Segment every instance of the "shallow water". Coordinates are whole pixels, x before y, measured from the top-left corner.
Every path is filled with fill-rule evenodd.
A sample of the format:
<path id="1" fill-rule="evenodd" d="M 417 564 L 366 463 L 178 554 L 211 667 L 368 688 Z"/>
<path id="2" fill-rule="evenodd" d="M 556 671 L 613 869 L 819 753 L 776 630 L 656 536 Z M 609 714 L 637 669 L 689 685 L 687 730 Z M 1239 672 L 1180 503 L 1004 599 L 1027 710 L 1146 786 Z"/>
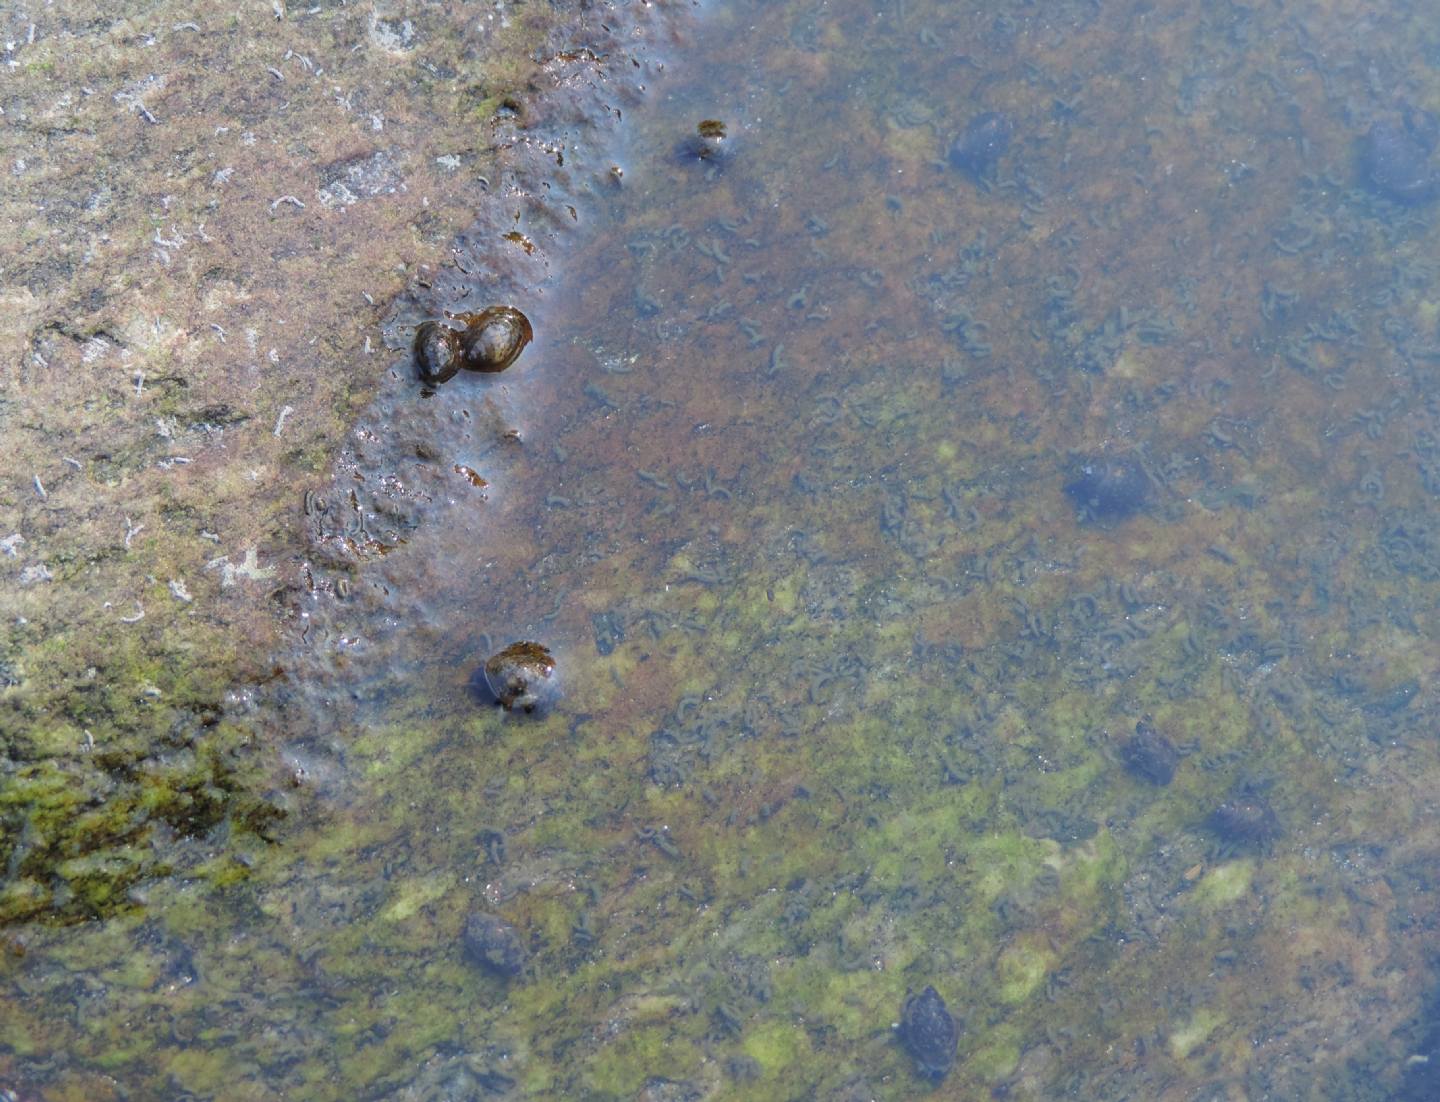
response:
<path id="1" fill-rule="evenodd" d="M 1435 595 L 1439 575 L 1434 207 L 1396 205 L 1363 185 L 1354 143 L 1403 101 L 1440 107 L 1440 85 L 1408 18 L 1218 4 L 1169 12 L 1142 5 L 751 4 L 714 6 L 617 132 L 614 153 L 556 174 L 554 194 L 484 221 L 392 314 L 393 369 L 312 511 L 307 591 L 280 684 L 251 692 L 257 728 L 280 733 L 301 797 L 275 846 L 214 857 L 254 866 L 228 890 L 162 881 L 140 917 L 38 936 L 10 979 L 13 1024 L 49 1020 L 56 1033 L 14 1033 L 5 1073 L 56 1098 L 112 1075 L 116 1097 L 311 1098 L 984 1098 L 1420 1098 L 1433 957 Z M 526 310 L 538 339 L 504 376 L 458 378 L 427 395 L 407 359 L 415 321 L 499 300 Z M 482 698 L 474 673 L 486 655 L 517 639 L 550 647 L 564 696 L 545 716 L 507 715 Z M 921 1078 L 892 1031 L 906 995 L 932 985 L 963 1024 L 954 1067 L 938 1089 Z M 508 980 L 465 961 L 459 933 L 475 908 L 515 925 L 530 961 Z M 1133 463 L 1144 501 L 1093 517 L 1064 488 L 1088 461 Z M 979 176 L 948 163 L 949 146 L 984 111 L 1009 117 L 1014 139 Z M 1126 743 L 1143 722 L 1178 748 L 1171 782 L 1126 766 Z M 564 153 L 564 118 L 517 123 L 516 140 Z M 723 152 L 700 160 L 689 142 L 701 119 L 726 123 Z"/>

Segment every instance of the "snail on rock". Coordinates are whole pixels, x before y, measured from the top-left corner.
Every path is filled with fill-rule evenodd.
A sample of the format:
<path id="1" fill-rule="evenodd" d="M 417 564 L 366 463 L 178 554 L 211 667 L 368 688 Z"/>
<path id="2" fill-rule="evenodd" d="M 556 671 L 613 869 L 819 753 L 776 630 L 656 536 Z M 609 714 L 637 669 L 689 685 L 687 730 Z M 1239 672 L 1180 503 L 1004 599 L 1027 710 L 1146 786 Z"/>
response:
<path id="1" fill-rule="evenodd" d="M 499 373 L 512 365 L 533 338 L 533 329 L 528 319 L 519 309 L 506 305 L 490 307 L 479 312 L 448 315 L 465 326 L 458 330 L 445 323 L 433 320 L 422 323 L 415 333 L 414 352 L 418 375 L 423 382 L 434 385 L 449 381 L 461 368 L 484 373 Z"/>

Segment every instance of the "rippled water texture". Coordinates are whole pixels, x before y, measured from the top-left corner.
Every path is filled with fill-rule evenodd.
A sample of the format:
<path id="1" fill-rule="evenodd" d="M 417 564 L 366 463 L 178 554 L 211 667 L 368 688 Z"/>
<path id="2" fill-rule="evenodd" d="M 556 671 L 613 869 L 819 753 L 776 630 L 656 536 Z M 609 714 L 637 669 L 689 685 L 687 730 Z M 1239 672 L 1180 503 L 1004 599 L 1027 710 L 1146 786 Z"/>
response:
<path id="1" fill-rule="evenodd" d="M 515 119 L 513 137 L 556 162 L 548 200 L 495 180 L 499 204 L 391 314 L 392 371 L 304 519 L 312 540 L 285 677 L 258 696 L 257 725 L 283 742 L 300 791 L 287 833 L 227 892 L 158 884 L 143 917 L 39 936 L 11 973 L 7 1071 L 22 1085 L 115 1082 L 114 1097 L 296 1098 L 638 1098 L 1401 1099 L 1433 1097 L 1422 1056 L 1434 1047 L 1437 600 L 1440 557 L 1436 206 L 1394 199 L 1367 178 L 1361 139 L 1373 123 L 1440 105 L 1437 36 L 1406 13 L 1360 16 L 1324 5 L 736 3 L 717 5 L 630 103 L 605 158 L 567 153 L 564 115 Z M 408 354 L 416 323 L 499 303 L 524 310 L 537 336 L 509 371 L 422 388 Z M 507 715 L 487 699 L 477 672 L 487 655 L 520 640 L 549 648 L 562 696 L 548 711 Z M 961 1030 L 948 1076 L 932 1002 L 926 1044 L 896 1036 L 906 998 L 933 986 Z M 511 925 L 517 939 L 486 969 L 461 936 L 475 911 Z"/>

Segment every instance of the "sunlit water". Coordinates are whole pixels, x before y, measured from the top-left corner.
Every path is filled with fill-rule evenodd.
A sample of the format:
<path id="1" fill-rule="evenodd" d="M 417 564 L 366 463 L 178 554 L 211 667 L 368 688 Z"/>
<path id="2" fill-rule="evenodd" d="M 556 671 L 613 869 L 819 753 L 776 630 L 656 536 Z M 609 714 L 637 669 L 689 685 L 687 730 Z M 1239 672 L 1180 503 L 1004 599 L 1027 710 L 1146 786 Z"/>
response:
<path id="1" fill-rule="evenodd" d="M 48 936 L 11 980 L 11 995 L 47 1001 L 59 1037 L 0 1041 L 22 1085 L 104 1072 L 138 1097 L 289 1098 L 785 1098 L 1379 1099 L 1427 1097 L 1429 960 L 1434 954 L 1436 584 L 1440 570 L 1434 207 L 1394 203 L 1367 185 L 1356 144 L 1373 122 L 1440 102 L 1440 77 L 1410 17 L 1236 5 L 837 3 L 718 5 L 622 127 L 623 147 L 566 178 L 573 228 L 516 199 L 511 241 L 490 224 L 460 251 L 471 258 L 396 309 L 394 368 L 315 513 L 313 587 L 279 704 L 305 815 L 229 892 L 160 884 L 143 918 Z M 538 339 L 502 377 L 460 377 L 427 395 L 413 377 L 406 344 L 419 318 L 509 300 L 534 320 Z M 507 715 L 483 698 L 474 674 L 486 655 L 517 639 L 547 645 L 564 695 L 544 716 Z M 906 996 L 933 985 L 961 1028 L 953 1065 L 937 1088 L 896 1034 Z M 527 963 L 508 979 L 464 959 L 460 931 L 475 910 L 512 924 Z M 988 111 L 1011 130 L 993 160 L 950 149 Z M 1121 472 L 1123 501 L 1067 489 L 1089 464 Z M 700 157 L 696 125 L 711 118 L 727 132 Z"/>

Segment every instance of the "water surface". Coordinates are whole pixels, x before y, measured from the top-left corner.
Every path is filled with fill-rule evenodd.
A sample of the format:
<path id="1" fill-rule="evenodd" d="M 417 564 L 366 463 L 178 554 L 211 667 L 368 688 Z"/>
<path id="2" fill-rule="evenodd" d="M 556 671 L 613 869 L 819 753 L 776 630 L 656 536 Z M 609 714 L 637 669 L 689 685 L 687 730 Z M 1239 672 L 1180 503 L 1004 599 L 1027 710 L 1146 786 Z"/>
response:
<path id="1" fill-rule="evenodd" d="M 1374 121 L 1440 102 L 1440 86 L 1406 11 L 1356 21 L 1323 6 L 754 4 L 716 6 L 628 119 L 614 154 L 557 174 L 556 194 L 482 223 L 392 314 L 393 369 L 316 506 L 300 639 L 260 714 L 280 717 L 304 813 L 228 892 L 160 885 L 143 919 L 74 931 L 34 947 L 13 988 L 64 1012 L 67 1056 L 32 1065 L 51 1045 L 32 1036 L 12 1066 L 38 1083 L 73 1064 L 212 1098 L 910 1098 L 1420 1098 L 1428 1088 L 1405 1060 L 1428 1047 L 1436 753 L 1430 718 L 1437 566 L 1435 209 L 1377 196 L 1356 164 L 1356 143 Z M 538 339 L 505 375 L 421 391 L 407 357 L 415 321 L 503 299 L 529 313 Z M 510 716 L 483 700 L 473 675 L 486 654 L 522 638 L 551 648 L 565 695 L 545 716 Z M 955 1066 L 938 1088 L 920 1077 L 892 1030 L 906 994 L 934 985 L 963 1026 Z M 463 960 L 459 931 L 476 908 L 512 923 L 530 956 L 525 975 L 505 980 Z M 1064 487 L 1097 462 L 1140 472 L 1136 506 L 1098 517 Z M 993 165 L 952 164 L 951 145 L 986 111 L 1008 118 L 1014 135 Z M 1173 780 L 1127 765 L 1128 742 L 1142 724 L 1177 748 Z M 564 156 L 564 120 L 519 122 L 516 137 Z M 693 134 L 707 118 L 726 124 L 723 147 L 697 157 Z"/>

